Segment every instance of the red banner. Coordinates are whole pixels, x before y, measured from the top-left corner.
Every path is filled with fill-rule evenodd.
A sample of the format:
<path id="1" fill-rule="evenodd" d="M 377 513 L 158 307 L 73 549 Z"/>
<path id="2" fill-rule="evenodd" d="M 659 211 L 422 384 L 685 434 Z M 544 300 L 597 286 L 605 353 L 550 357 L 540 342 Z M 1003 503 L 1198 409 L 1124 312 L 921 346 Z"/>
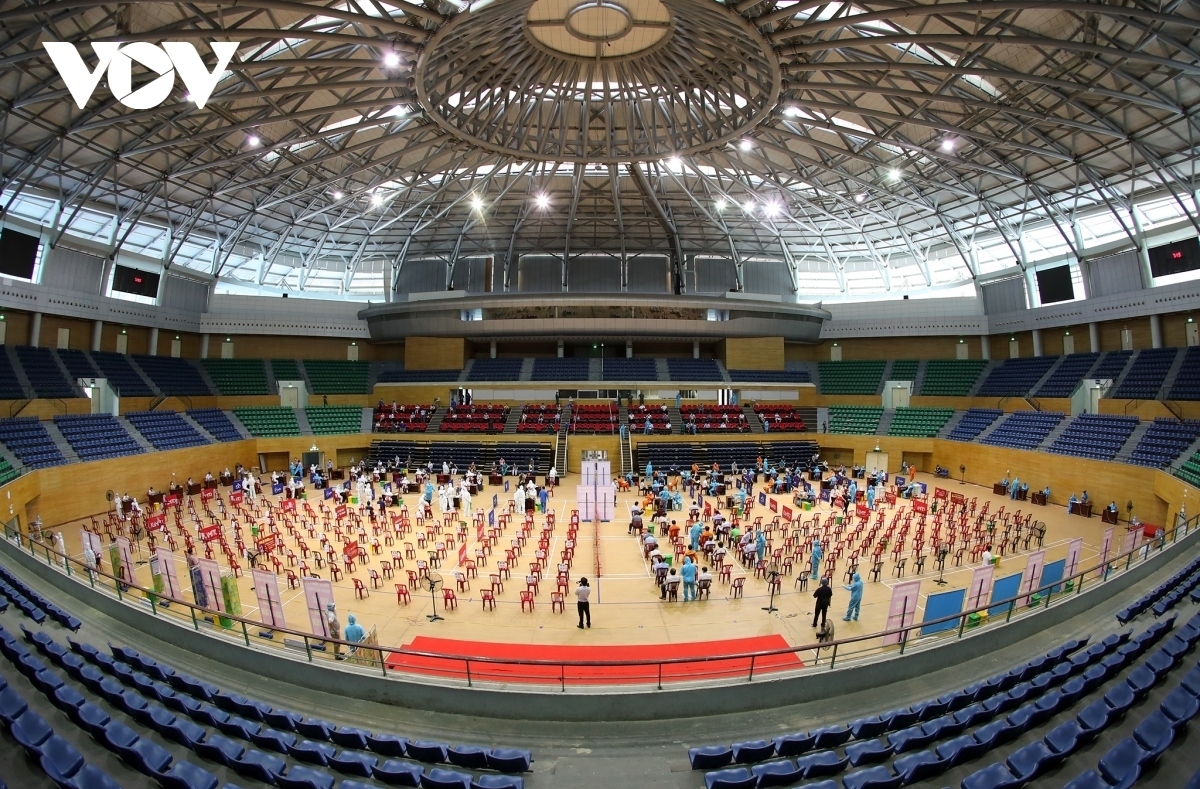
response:
<path id="1" fill-rule="evenodd" d="M 793 517 L 793 512 L 791 508 L 786 505 L 782 507 L 782 516 L 785 521 L 791 521 Z"/>
<path id="2" fill-rule="evenodd" d="M 711 517 L 712 513 L 712 508 L 710 503 L 706 503 L 704 507 L 704 514 L 705 518 Z"/>
<path id="3" fill-rule="evenodd" d="M 917 500 L 913 502 L 913 511 L 918 514 L 926 514 L 928 511 L 928 505 L 926 501 L 921 500 Z"/>
<path id="4" fill-rule="evenodd" d="M 346 505 L 342 504 L 335 507 L 335 516 L 338 521 L 346 517 L 348 511 Z"/>
<path id="5" fill-rule="evenodd" d="M 466 559 L 467 553 L 467 548 L 465 540 L 460 542 L 458 549 L 458 562 L 459 566 L 463 565 Z"/>
<path id="6" fill-rule="evenodd" d="M 352 560 L 357 559 L 360 553 L 360 548 L 356 540 L 344 545 L 343 552 L 347 559 Z"/>
<path id="7" fill-rule="evenodd" d="M 779 505 L 776 499 L 770 498 L 768 502 L 770 511 L 773 512 L 779 512 Z"/>
<path id="8" fill-rule="evenodd" d="M 206 543 L 221 539 L 221 527 L 217 525 L 212 525 L 210 526 L 202 527 L 199 531 L 201 540 Z"/>
<path id="9" fill-rule="evenodd" d="M 244 499 L 244 493 L 241 491 L 233 491 L 229 494 L 230 504 L 241 504 Z"/>
<path id="10" fill-rule="evenodd" d="M 888 504 L 895 504 L 897 499 L 895 492 L 886 492 L 885 495 L 885 499 Z"/>
<path id="11" fill-rule="evenodd" d="M 166 524 L 165 519 L 165 515 L 161 514 L 156 514 L 148 517 L 146 523 L 147 532 L 151 532 L 164 529 Z"/>
<path id="12" fill-rule="evenodd" d="M 276 549 L 278 542 L 278 534 L 271 533 L 258 538 L 257 541 L 258 546 L 261 551 L 269 553 Z"/>
<path id="13" fill-rule="evenodd" d="M 936 499 L 944 500 L 948 498 L 949 492 L 945 489 L 939 488 L 935 488 L 934 497 Z"/>
<path id="14" fill-rule="evenodd" d="M 870 511 L 868 507 L 864 504 L 857 504 L 856 507 L 856 516 L 861 519 L 867 519 L 870 515 Z"/>
<path id="15" fill-rule="evenodd" d="M 170 494 L 167 494 L 164 498 L 164 507 L 172 507 L 179 508 L 181 505 L 181 496 L 177 493 Z"/>
<path id="16" fill-rule="evenodd" d="M 950 499 L 953 504 L 961 504 L 965 503 L 965 496 L 960 493 L 953 493 L 950 495 Z"/>
<path id="17" fill-rule="evenodd" d="M 214 489 L 209 488 L 205 488 L 201 490 L 201 497 L 202 501 L 206 501 L 210 500 L 214 498 L 215 493 Z"/>
<path id="18" fill-rule="evenodd" d="M 283 499 L 280 503 L 280 508 L 282 512 L 295 513 L 297 508 L 296 499 Z"/>

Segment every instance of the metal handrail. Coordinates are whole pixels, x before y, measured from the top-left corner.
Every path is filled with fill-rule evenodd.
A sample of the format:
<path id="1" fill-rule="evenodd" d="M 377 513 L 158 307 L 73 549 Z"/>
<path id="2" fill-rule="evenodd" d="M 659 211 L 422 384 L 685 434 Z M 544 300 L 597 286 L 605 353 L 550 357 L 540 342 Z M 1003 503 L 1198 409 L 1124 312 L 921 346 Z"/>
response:
<path id="1" fill-rule="evenodd" d="M 10 540 L 15 536 L 21 548 L 28 547 L 31 556 L 38 558 L 39 549 L 48 565 L 64 571 L 70 577 L 86 576 L 95 589 L 97 577 L 111 582 L 119 601 L 133 591 L 156 603 L 150 606 L 153 614 L 160 615 L 158 601 L 187 608 L 194 628 L 199 631 L 200 623 L 210 616 L 214 624 L 222 620 L 230 622 L 227 632 L 238 624 L 247 647 L 263 643 L 251 640 L 250 630 L 265 630 L 302 639 L 309 663 L 314 659 L 313 650 L 324 651 L 320 644 L 331 644 L 368 653 L 379 653 L 379 659 L 368 658 L 370 664 L 381 669 L 384 677 L 388 676 L 388 657 L 393 655 L 437 660 L 464 666 L 468 686 L 473 687 L 472 665 L 530 666 L 558 668 L 558 683 L 565 693 L 569 668 L 598 668 L 645 667 L 655 672 L 644 675 L 663 689 L 663 666 L 709 664 L 730 661 L 750 661 L 746 681 L 753 681 L 758 662 L 767 658 L 816 650 L 818 656 L 812 667 L 820 663 L 820 650 L 830 651 L 829 670 L 838 665 L 838 653 L 857 644 L 899 635 L 899 644 L 883 645 L 873 655 L 894 651 L 905 653 L 911 632 L 952 621 L 958 621 L 957 638 L 961 639 L 968 630 L 968 619 L 972 615 L 1006 606 L 1004 624 L 1009 624 L 1018 608 L 1018 600 L 1044 595 L 1037 607 L 1047 609 L 1056 595 L 1054 588 L 1073 585 L 1073 590 L 1057 594 L 1059 600 L 1082 593 L 1086 577 L 1098 573 L 1100 583 L 1108 580 L 1114 571 L 1123 572 L 1131 569 L 1138 554 L 1144 554 L 1143 561 L 1148 560 L 1153 548 L 1160 552 L 1200 526 L 1199 514 L 1144 544 L 1070 576 L 986 605 L 938 618 L 844 639 L 735 654 L 663 658 L 648 660 L 551 660 L 452 655 L 327 638 L 221 612 L 138 586 L 99 570 L 90 570 L 81 562 L 44 543 L 6 527 Z M 449 673 L 450 669 L 432 668 L 427 673 L 431 678 Z M 602 686 L 593 675 L 580 683 L 591 688 Z M 941 632 L 927 637 L 940 640 Z M 414 671 L 407 671 L 404 676 L 410 680 Z M 623 677 L 622 685 L 628 685 L 630 677 Z M 403 673 L 392 667 L 392 673 Z"/>

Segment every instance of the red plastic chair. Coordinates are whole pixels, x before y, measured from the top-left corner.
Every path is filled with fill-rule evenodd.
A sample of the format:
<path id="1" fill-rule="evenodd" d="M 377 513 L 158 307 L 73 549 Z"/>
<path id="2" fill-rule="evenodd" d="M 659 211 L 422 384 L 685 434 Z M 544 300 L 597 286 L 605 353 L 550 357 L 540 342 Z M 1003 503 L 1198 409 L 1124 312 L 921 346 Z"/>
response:
<path id="1" fill-rule="evenodd" d="M 443 588 L 443 596 L 444 608 L 448 610 L 457 608 L 457 599 L 454 591 L 452 590 Z"/>
<path id="2" fill-rule="evenodd" d="M 398 604 L 402 603 L 407 605 L 411 602 L 410 595 L 408 588 L 405 584 L 395 584 Z"/>
<path id="3" fill-rule="evenodd" d="M 530 612 L 532 613 L 535 605 L 533 593 L 527 590 L 520 592 L 521 608 L 524 613 L 527 603 Z"/>
<path id="4" fill-rule="evenodd" d="M 363 599 L 370 594 L 363 582 L 359 579 L 352 579 L 354 584 L 354 591 L 357 598 Z"/>
<path id="5" fill-rule="evenodd" d="M 481 600 L 483 607 L 485 610 L 490 606 L 492 610 L 495 610 L 495 599 L 491 590 L 485 589 L 481 591 Z"/>
<path id="6" fill-rule="evenodd" d="M 560 613 L 565 612 L 565 601 L 564 594 L 560 592 L 551 592 L 551 600 L 552 612 L 557 608 Z"/>
<path id="7" fill-rule="evenodd" d="M 731 597 L 742 597 L 742 595 L 745 579 L 744 575 L 734 580 L 731 587 Z"/>

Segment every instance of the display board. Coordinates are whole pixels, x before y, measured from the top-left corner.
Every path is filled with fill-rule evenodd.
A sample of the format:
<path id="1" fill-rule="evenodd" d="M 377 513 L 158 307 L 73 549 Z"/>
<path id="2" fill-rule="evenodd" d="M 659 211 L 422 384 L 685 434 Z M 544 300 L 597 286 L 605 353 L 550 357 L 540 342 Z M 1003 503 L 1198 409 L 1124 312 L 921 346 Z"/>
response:
<path id="1" fill-rule="evenodd" d="M 310 629 L 313 634 L 322 637 L 329 638 L 329 632 L 325 612 L 326 605 L 334 600 L 331 580 L 306 577 L 302 579 L 305 601 L 310 623 Z"/>
<path id="2" fill-rule="evenodd" d="M 267 626 L 273 629 L 286 627 L 280 592 L 278 586 L 278 578 L 274 573 L 255 568 L 252 572 L 255 593 L 259 608 L 259 619 Z"/>
<path id="3" fill-rule="evenodd" d="M 962 611 L 967 592 L 964 588 L 930 595 L 926 598 L 923 621 L 927 622 L 951 615 Z M 939 623 L 923 626 L 920 632 L 923 636 L 956 629 L 960 623 L 956 618 Z"/>
<path id="4" fill-rule="evenodd" d="M 1039 550 L 1029 555 L 1022 577 L 1020 592 L 1022 596 L 1017 605 L 1025 606 L 1029 604 L 1031 595 L 1040 587 L 1044 566 L 1045 550 Z"/>
<path id="5" fill-rule="evenodd" d="M 901 582 L 894 587 L 885 629 L 889 631 L 903 628 L 916 621 L 916 610 L 921 584 L 919 580 Z M 883 639 L 884 645 L 900 643 L 903 633 L 898 632 L 886 635 Z"/>
<path id="6" fill-rule="evenodd" d="M 1016 596 L 1020 590 L 1022 574 L 1018 573 L 996 580 L 994 583 L 990 602 L 994 604 L 998 601 L 1007 600 Z M 992 605 L 988 611 L 989 617 L 1005 616 L 1010 608 L 1008 604 Z"/>

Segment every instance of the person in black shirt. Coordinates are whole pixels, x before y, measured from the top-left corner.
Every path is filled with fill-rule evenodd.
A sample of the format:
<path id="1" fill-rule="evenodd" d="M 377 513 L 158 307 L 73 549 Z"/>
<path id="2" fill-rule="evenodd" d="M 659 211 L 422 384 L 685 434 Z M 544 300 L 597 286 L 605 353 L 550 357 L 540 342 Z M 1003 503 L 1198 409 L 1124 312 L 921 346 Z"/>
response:
<path id="1" fill-rule="evenodd" d="M 829 584 L 829 578 L 822 577 L 819 588 L 813 592 L 813 596 L 817 602 L 812 625 L 814 628 L 818 627 L 818 619 L 820 620 L 821 626 L 825 625 L 827 612 L 830 607 L 833 591 Z"/>

